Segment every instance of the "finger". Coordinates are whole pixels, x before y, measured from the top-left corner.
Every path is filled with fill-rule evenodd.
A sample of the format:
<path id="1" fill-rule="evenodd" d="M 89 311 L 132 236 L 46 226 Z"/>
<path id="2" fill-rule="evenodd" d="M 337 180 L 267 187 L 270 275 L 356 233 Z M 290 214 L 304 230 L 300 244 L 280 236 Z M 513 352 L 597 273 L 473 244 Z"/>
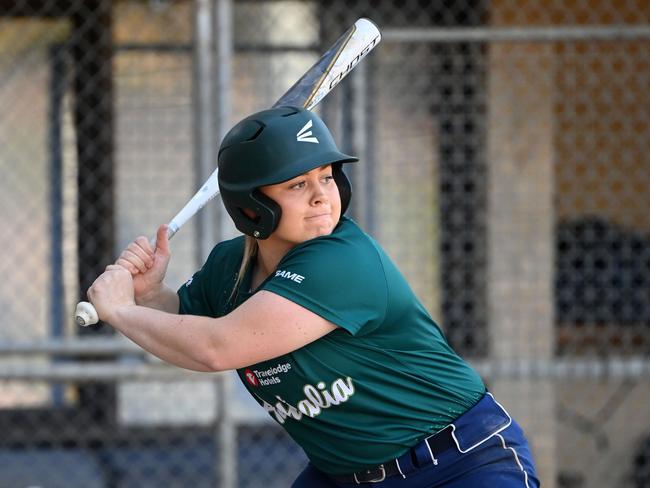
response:
<path id="1" fill-rule="evenodd" d="M 142 273 L 146 272 L 149 267 L 153 264 L 153 259 L 147 256 L 143 258 L 141 255 L 133 251 L 130 247 L 123 251 L 121 255 L 118 259 L 119 260 L 125 261 L 130 263 Z M 119 261 L 115 263 L 122 265 Z M 140 253 L 144 252 L 141 249 Z M 146 264 L 149 263 L 149 266 Z"/>
<path id="2" fill-rule="evenodd" d="M 148 238 L 144 236 L 138 236 L 134 241 L 134 243 L 138 245 L 147 255 L 153 254 L 154 250 Z"/>
<path id="3" fill-rule="evenodd" d="M 130 272 L 132 276 L 137 276 L 140 272 L 140 270 L 130 262 L 125 259 L 121 257 L 119 258 L 118 258 L 115 264 L 121 266 L 125 268 Z"/>
<path id="4" fill-rule="evenodd" d="M 128 250 L 138 256 L 147 267 L 151 267 L 153 265 L 154 257 L 154 250 L 151 245 L 147 238 L 140 236 L 126 248 Z"/>
<path id="5" fill-rule="evenodd" d="M 169 255 L 169 248 L 168 227 L 165 223 L 158 228 L 156 239 L 156 252 L 166 256 Z"/>
<path id="6" fill-rule="evenodd" d="M 111 264 L 106 267 L 106 271 L 109 272 L 122 272 L 131 274 L 128 269 L 123 266 L 116 264 Z"/>
<path id="7" fill-rule="evenodd" d="M 120 265 L 114 264 L 108 264 L 110 265 L 106 266 L 105 271 L 115 271 L 126 270 L 126 268 Z"/>

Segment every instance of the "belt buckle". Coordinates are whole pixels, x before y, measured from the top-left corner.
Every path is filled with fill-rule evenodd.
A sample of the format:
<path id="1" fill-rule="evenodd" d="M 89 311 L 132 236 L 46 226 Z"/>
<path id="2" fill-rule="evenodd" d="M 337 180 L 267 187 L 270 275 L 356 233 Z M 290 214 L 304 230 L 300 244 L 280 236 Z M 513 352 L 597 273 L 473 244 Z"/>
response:
<path id="1" fill-rule="evenodd" d="M 386 471 L 383 464 L 382 464 L 377 467 L 380 473 L 379 473 L 378 477 L 370 479 L 365 479 L 359 480 L 356 473 L 353 474 L 354 479 L 356 484 L 367 483 L 378 483 L 384 481 L 386 478 Z M 372 471 L 369 469 L 364 472 L 364 474 L 370 476 Z"/>

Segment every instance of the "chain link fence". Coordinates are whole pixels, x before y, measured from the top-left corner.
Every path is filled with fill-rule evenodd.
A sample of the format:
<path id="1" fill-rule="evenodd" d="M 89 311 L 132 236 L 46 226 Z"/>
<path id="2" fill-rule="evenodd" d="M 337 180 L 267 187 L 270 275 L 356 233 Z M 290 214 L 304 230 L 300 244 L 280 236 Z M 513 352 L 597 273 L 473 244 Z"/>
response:
<path id="1" fill-rule="evenodd" d="M 306 461 L 303 453 L 243 391 L 230 374 L 193 374 L 162 364 L 104 327 L 80 330 L 72 321 L 74 305 L 93 280 L 127 242 L 169 220 L 211 171 L 220 137 L 241 117 L 271 105 L 357 17 L 368 16 L 382 29 L 383 42 L 318 108 L 345 150 L 362 157 L 349 174 L 356 190 L 349 213 L 385 246 L 457 350 L 472 363 L 528 432 L 544 487 L 650 487 L 650 191 L 650 3 L 643 1 L 468 0 L 456 2 L 380 1 L 197 1 L 20 0 L 0 3 L 0 250 L 0 425 L 0 487 L 140 487 L 153 486 L 288 487 Z M 169 283 L 179 285 L 198 267 L 214 243 L 235 233 L 216 200 L 173 240 Z"/>

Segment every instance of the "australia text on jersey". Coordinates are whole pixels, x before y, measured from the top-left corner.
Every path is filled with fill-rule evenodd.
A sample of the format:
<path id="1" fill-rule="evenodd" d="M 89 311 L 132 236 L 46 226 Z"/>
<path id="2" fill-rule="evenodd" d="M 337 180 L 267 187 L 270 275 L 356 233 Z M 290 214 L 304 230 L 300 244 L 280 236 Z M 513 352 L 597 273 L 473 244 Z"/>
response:
<path id="1" fill-rule="evenodd" d="M 292 406 L 276 394 L 277 402 L 273 405 L 257 396 L 266 411 L 273 415 L 280 424 L 284 424 L 286 418 L 291 418 L 295 420 L 300 421 L 303 415 L 313 418 L 319 415 L 324 410 L 340 404 L 347 401 L 356 392 L 351 377 L 344 378 L 338 378 L 332 382 L 330 388 L 323 382 L 319 382 L 315 386 L 308 384 L 304 386 L 303 391 L 305 398 L 299 401 L 296 407 Z"/>

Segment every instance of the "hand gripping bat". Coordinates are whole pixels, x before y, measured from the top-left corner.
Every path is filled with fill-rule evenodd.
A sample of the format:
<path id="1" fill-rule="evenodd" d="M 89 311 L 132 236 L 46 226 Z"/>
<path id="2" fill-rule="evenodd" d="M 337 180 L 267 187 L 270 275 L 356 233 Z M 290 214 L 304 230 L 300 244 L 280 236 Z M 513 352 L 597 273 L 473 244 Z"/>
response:
<path id="1" fill-rule="evenodd" d="M 316 106 L 381 40 L 381 35 L 375 24 L 367 19 L 361 18 L 333 44 L 311 68 L 272 106 L 299 106 L 309 110 Z M 219 194 L 218 181 L 218 169 L 216 169 L 196 193 L 168 224 L 168 236 L 170 240 L 182 226 L 211 200 Z M 98 315 L 92 304 L 88 302 L 79 302 L 76 307 L 75 316 L 76 323 L 82 327 L 98 323 Z"/>

